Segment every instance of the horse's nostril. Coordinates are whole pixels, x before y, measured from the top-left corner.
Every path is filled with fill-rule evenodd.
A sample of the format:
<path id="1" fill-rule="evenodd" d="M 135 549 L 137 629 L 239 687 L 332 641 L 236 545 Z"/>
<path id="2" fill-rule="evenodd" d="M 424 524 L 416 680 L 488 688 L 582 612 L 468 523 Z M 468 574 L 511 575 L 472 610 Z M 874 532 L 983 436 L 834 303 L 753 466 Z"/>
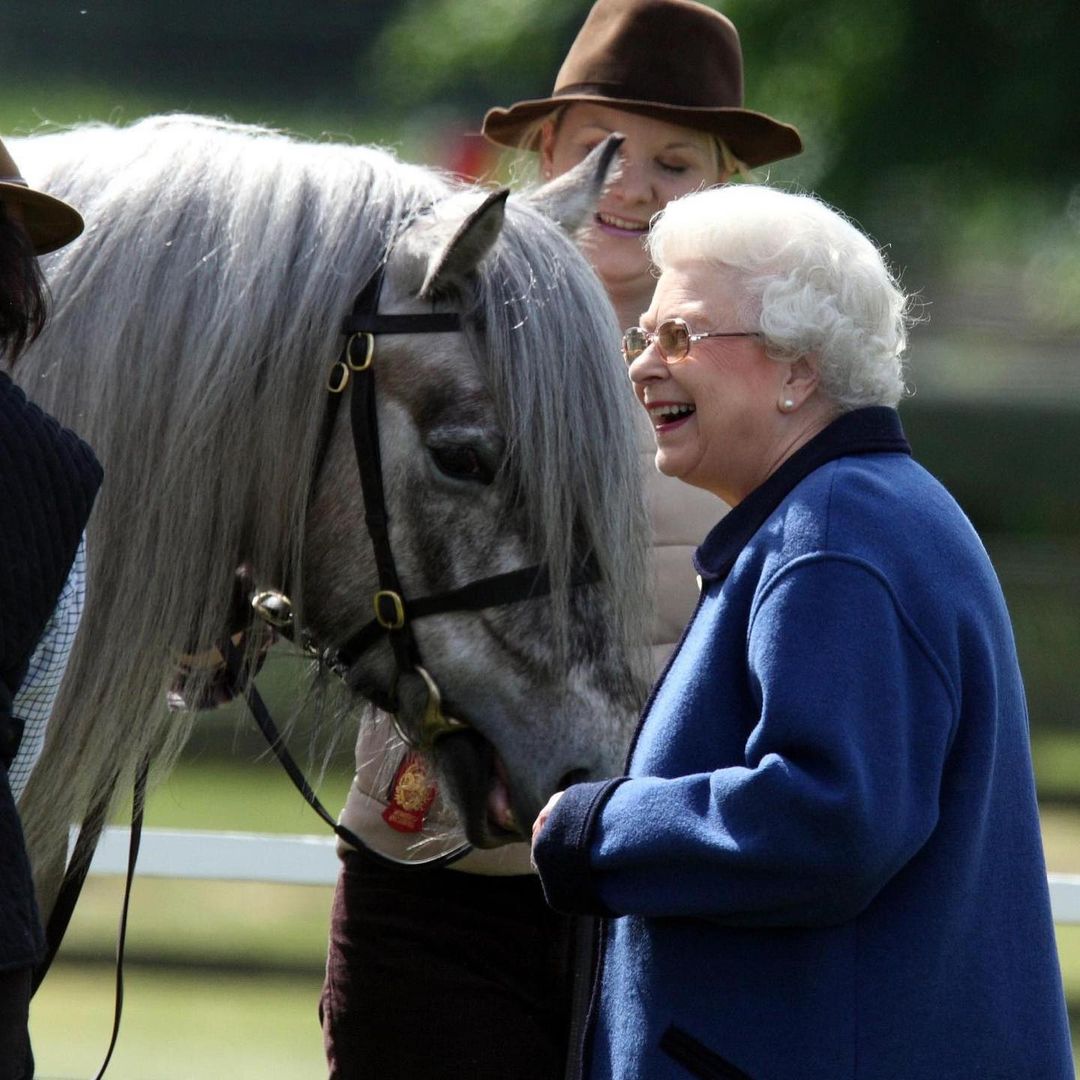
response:
<path id="1" fill-rule="evenodd" d="M 556 790 L 563 791 L 575 784 L 588 780 L 590 775 L 589 770 L 583 768 L 579 768 L 567 772 L 560 780 L 557 786 Z"/>

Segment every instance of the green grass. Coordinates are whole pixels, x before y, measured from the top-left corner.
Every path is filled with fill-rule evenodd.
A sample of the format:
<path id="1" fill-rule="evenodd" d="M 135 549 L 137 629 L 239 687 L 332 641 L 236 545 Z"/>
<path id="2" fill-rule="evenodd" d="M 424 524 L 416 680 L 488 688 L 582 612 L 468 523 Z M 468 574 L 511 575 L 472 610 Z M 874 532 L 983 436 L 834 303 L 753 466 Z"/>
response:
<path id="1" fill-rule="evenodd" d="M 137 879 L 133 890 L 126 949 L 127 961 L 137 966 L 188 965 L 225 971 L 267 971 L 317 977 L 323 968 L 332 889 L 328 886 L 300 886 L 218 881 L 200 882 L 165 879 Z M 114 950 L 123 883 L 119 877 L 93 877 L 88 881 L 60 955 L 65 959 L 87 963 L 110 958 Z"/>
<path id="2" fill-rule="evenodd" d="M 316 1009 L 322 979 L 331 896 L 331 888 L 136 878 L 127 941 L 125 1010 L 120 1041 L 108 1074 L 111 1080 L 187 1080 L 279 1077 L 298 1080 L 326 1076 Z M 146 827 L 330 834 L 328 829 L 302 800 L 249 723 L 238 712 L 223 711 L 202 717 L 181 764 L 148 798 Z M 114 948 L 122 885 L 120 878 L 91 877 L 87 883 L 56 965 L 33 1003 L 31 1027 L 40 1078 L 93 1076 L 104 1055 L 112 1020 Z M 352 775 L 351 739 L 344 739 L 324 772 L 308 765 L 307 734 L 299 729 L 290 744 L 332 815 L 340 810 Z M 270 698 L 283 695 L 273 664 L 260 682 Z M 115 820 L 127 824 L 122 811 Z"/>
<path id="3" fill-rule="evenodd" d="M 241 767 L 212 759 L 197 764 L 179 766 L 162 785 L 153 790 L 147 802 L 146 827 L 253 831 L 271 833 L 329 833 L 329 829 L 303 801 L 277 761 L 252 761 Z M 351 767 L 340 765 L 317 782 L 313 771 L 306 769 L 320 799 L 331 814 L 336 815 L 342 807 L 352 775 Z M 115 819 L 120 823 L 127 824 L 125 812 L 120 812 Z"/>
<path id="4" fill-rule="evenodd" d="M 1048 868 L 1052 872 L 1080 874 L 1080 804 L 1068 805 L 1055 804 L 1040 807 L 1044 847 Z"/>
<path id="5" fill-rule="evenodd" d="M 1057 945 L 1069 1010 L 1075 1063 L 1080 1074 L 1080 925 L 1056 926 Z"/>
<path id="6" fill-rule="evenodd" d="M 316 1011 L 322 977 L 332 889 L 247 883 L 136 879 L 128 928 L 125 1007 L 121 1038 L 108 1074 L 111 1080 L 192 1080 L 217 1077 L 302 1080 L 326 1076 Z M 92 877 L 87 883 L 56 965 L 33 1003 L 31 1027 L 40 1078 L 92 1076 L 102 1060 L 111 1026 L 113 991 L 112 957 L 123 884 L 119 878 Z M 319 832 L 326 828 L 299 797 L 275 761 L 253 761 L 242 737 L 240 763 L 209 759 L 182 765 L 149 798 L 147 826 L 296 833 Z M 332 814 L 339 810 L 351 775 L 340 763 L 319 788 Z"/>
<path id="7" fill-rule="evenodd" d="M 155 970 L 132 967 L 126 971 L 125 1010 L 120 1040 L 107 1074 L 110 1080 L 270 1080 L 316 1080 L 327 1076 L 316 1011 L 320 979 L 266 975 L 232 975 L 194 970 Z M 34 1002 L 31 1024 L 39 1080 L 93 1076 L 103 1060 L 112 1023 L 112 970 L 110 966 L 73 967 L 60 964 Z"/>

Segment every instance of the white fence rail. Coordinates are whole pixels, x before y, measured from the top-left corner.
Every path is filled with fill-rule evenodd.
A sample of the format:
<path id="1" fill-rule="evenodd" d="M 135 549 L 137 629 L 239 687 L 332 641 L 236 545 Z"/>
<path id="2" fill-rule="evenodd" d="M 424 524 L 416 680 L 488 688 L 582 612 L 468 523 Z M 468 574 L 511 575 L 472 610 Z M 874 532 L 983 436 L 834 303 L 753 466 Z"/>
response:
<path id="1" fill-rule="evenodd" d="M 246 881 L 286 884 L 331 885 L 335 882 L 339 865 L 333 835 L 291 835 L 187 830 L 143 829 L 137 866 L 138 877 Z M 105 830 L 91 863 L 90 874 L 123 875 L 128 870 L 129 828 L 113 827 Z"/>
<path id="2" fill-rule="evenodd" d="M 338 867 L 333 836 L 287 835 L 146 829 L 143 833 L 138 864 L 139 876 L 188 879 L 247 881 L 290 884 L 332 885 L 336 879 Z M 127 873 L 129 829 L 116 827 L 106 829 L 91 865 L 91 874 L 115 875 Z M 1080 924 L 1080 874 L 1049 874 L 1049 882 L 1054 921 L 1060 924 Z"/>

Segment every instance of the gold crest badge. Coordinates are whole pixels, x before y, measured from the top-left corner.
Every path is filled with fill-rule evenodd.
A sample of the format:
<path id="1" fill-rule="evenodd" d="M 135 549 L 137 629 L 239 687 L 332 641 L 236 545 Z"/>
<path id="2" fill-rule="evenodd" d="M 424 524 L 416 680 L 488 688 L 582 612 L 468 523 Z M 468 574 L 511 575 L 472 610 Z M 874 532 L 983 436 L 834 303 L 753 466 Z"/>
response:
<path id="1" fill-rule="evenodd" d="M 383 820 L 392 828 L 400 832 L 420 832 L 424 826 L 426 816 L 437 794 L 437 786 L 430 765 L 422 755 L 414 751 L 410 751 L 405 754 L 396 771 L 389 790 L 389 804 L 382 813 Z"/>

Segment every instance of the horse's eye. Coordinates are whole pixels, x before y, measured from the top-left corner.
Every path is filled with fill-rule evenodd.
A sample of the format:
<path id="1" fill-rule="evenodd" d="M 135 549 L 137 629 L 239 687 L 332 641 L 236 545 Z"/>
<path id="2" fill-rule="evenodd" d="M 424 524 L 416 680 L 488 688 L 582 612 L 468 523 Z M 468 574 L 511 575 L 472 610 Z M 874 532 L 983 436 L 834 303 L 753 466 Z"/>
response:
<path id="1" fill-rule="evenodd" d="M 432 447 L 431 452 L 434 462 L 441 472 L 452 479 L 464 480 L 486 485 L 492 484 L 494 472 L 485 462 L 480 454 L 474 447 L 466 445 L 444 445 Z"/>

